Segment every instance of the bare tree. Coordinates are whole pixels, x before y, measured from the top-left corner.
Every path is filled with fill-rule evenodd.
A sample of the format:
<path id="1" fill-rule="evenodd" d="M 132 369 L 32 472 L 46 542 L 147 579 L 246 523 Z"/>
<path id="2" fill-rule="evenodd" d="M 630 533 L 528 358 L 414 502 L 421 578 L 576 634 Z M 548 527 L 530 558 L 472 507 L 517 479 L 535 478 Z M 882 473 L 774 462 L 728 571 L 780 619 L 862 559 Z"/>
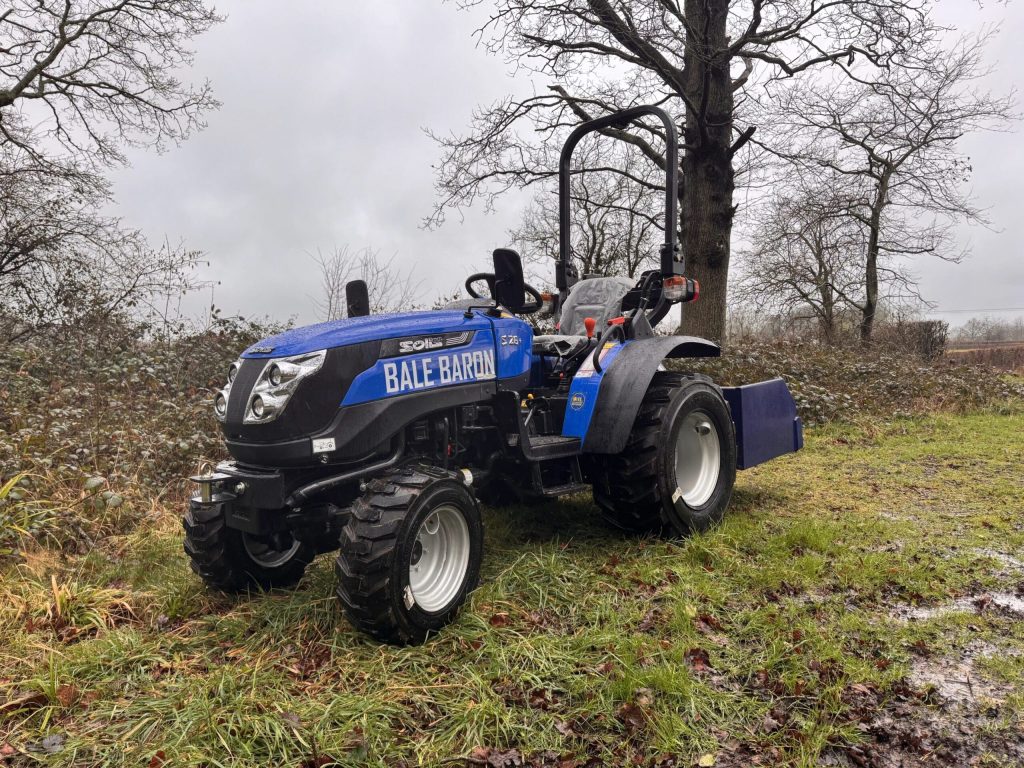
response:
<path id="1" fill-rule="evenodd" d="M 858 307 L 863 300 L 862 261 L 865 242 L 864 228 L 849 215 L 848 202 L 828 188 L 802 189 L 791 195 L 779 195 L 758 210 L 750 223 L 752 246 L 740 255 L 743 269 L 733 293 L 741 302 L 758 310 L 779 313 L 794 319 L 814 319 L 818 324 L 822 337 L 831 344 L 837 338 L 839 321 L 845 309 Z"/>
<path id="2" fill-rule="evenodd" d="M 149 248 L 140 233 L 99 212 L 111 194 L 104 170 L 124 163 L 126 146 L 162 147 L 182 140 L 202 125 L 202 114 L 216 106 L 207 83 L 194 87 L 180 83 L 175 74 L 192 63 L 190 41 L 220 19 L 199 0 L 16 0 L 0 11 L 0 290 L 5 298 L 5 309 L 49 322 L 79 315 L 85 302 L 106 313 L 148 300 L 148 292 L 166 285 L 168 270 L 180 280 L 198 255 L 178 248 Z"/>
<path id="3" fill-rule="evenodd" d="M 415 299 L 419 291 L 420 282 L 414 282 L 411 272 L 402 271 L 395 263 L 396 256 L 385 259 L 380 256 L 380 252 L 367 247 L 353 252 L 347 245 L 325 253 L 318 251 L 312 258 L 320 270 L 321 280 L 320 295 L 313 300 L 316 312 L 325 322 L 345 317 L 346 305 L 345 285 L 352 280 L 361 279 L 366 283 L 370 301 L 371 313 L 376 314 L 410 310 L 416 307 Z"/>
<path id="4" fill-rule="evenodd" d="M 811 319 L 817 322 L 822 338 L 834 343 L 866 309 L 865 263 L 870 240 L 868 227 L 858 214 L 861 201 L 840 176 L 819 176 L 805 178 L 797 177 L 755 208 L 746 224 L 750 245 L 740 253 L 741 273 L 734 285 L 733 296 L 745 305 L 762 312 L 777 312 L 795 321 Z M 926 303 L 918 291 L 915 278 L 895 256 L 883 252 L 877 262 L 878 296 L 894 309 L 919 307 Z"/>
<path id="5" fill-rule="evenodd" d="M 889 69 L 871 81 L 818 81 L 814 86 L 789 91 L 783 100 L 786 117 L 775 126 L 777 133 L 797 138 L 778 152 L 799 175 L 844 187 L 850 214 L 865 229 L 860 334 L 863 341 L 870 341 L 887 268 L 901 259 L 926 254 L 954 261 L 963 257 L 954 247 L 952 224 L 959 220 L 986 221 L 963 187 L 971 172 L 970 160 L 963 154 L 958 141 L 968 132 L 1003 128 L 1013 117 L 1014 95 L 995 95 L 982 89 L 979 82 L 989 71 L 982 58 L 989 31 L 959 40 L 950 48 L 931 43 L 915 47 L 901 67 Z"/>
<path id="6" fill-rule="evenodd" d="M 549 179 L 555 172 L 558 140 L 572 124 L 640 103 L 656 103 L 682 116 L 680 231 L 689 274 L 702 282 L 702 300 L 687 308 L 688 330 L 719 340 L 724 330 L 737 156 L 758 127 L 743 120 L 745 89 L 828 65 L 851 75 L 861 62 L 871 69 L 887 66 L 909 46 L 934 34 L 926 0 L 682 0 L 497 0 L 490 19 L 479 32 L 489 49 L 517 65 L 554 80 L 548 91 L 523 98 L 508 97 L 475 112 L 469 135 L 435 136 L 445 150 L 437 180 L 439 198 L 430 222 L 439 223 L 450 209 L 468 205 L 481 198 L 490 205 L 497 193 Z M 604 135 L 633 146 L 647 161 L 646 174 L 628 174 L 637 183 L 657 190 L 664 162 L 663 135 L 650 125 L 607 129 Z M 477 5 L 483 0 L 460 0 L 463 6 Z"/>
<path id="7" fill-rule="evenodd" d="M 617 172 L 580 173 L 571 178 L 572 248 L 580 274 L 625 274 L 632 277 L 642 270 L 656 265 L 663 229 L 661 210 L 665 199 L 647 186 L 631 183 L 629 179 Z M 511 238 L 523 254 L 525 262 L 546 269 L 558 255 L 558 198 L 545 189 L 538 192 L 524 214 L 520 225 L 509 233 Z M 585 164 L 593 167 L 614 165 L 627 171 L 637 168 L 640 162 L 634 154 L 626 152 L 620 158 L 607 158 L 607 148 L 591 145 L 587 148 Z M 544 277 L 550 280 L 550 271 Z"/>
<path id="8" fill-rule="evenodd" d="M 207 83 L 197 88 L 182 84 L 174 74 L 193 63 L 189 42 L 220 19 L 200 0 L 16 0 L 0 13 L 0 80 L 0 147 L 20 149 L 32 163 L 62 171 L 69 156 L 80 170 L 124 162 L 123 146 L 145 144 L 158 147 L 186 138 L 193 129 L 200 127 L 203 113 L 216 106 Z"/>
<path id="9" fill-rule="evenodd" d="M 165 317 L 173 300 L 200 284 L 193 273 L 201 258 L 200 253 L 168 244 L 153 249 L 139 231 L 123 227 L 118 219 L 99 215 L 89 193 L 79 197 L 66 193 L 65 180 L 43 174 L 0 175 L 0 310 L 7 335 L 25 336 L 41 325 L 67 328 L 130 311 L 143 318 Z"/>

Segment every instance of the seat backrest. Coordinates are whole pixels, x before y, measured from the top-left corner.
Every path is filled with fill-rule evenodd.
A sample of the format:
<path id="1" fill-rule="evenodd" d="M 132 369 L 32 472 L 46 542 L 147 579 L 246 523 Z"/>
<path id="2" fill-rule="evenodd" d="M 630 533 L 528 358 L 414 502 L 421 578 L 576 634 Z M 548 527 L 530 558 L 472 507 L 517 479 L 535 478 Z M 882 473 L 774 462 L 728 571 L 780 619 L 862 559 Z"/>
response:
<path id="1" fill-rule="evenodd" d="M 608 320 L 621 315 L 621 303 L 624 296 L 635 285 L 631 279 L 623 277 L 598 277 L 581 280 L 573 286 L 562 308 L 558 333 L 565 335 L 585 335 L 584 318 L 593 317 L 600 332 L 606 327 Z"/>

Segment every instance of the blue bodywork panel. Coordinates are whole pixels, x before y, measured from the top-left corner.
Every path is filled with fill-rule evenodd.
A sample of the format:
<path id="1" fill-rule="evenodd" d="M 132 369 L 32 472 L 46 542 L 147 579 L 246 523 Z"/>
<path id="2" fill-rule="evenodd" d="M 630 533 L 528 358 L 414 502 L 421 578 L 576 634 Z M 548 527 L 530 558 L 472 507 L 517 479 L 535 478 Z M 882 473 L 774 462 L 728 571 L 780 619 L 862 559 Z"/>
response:
<path id="1" fill-rule="evenodd" d="M 532 329 L 529 324 L 512 316 L 492 317 L 477 311 L 468 319 L 462 310 L 388 314 L 345 319 L 294 329 L 258 342 L 243 353 L 244 358 L 277 358 L 377 340 L 411 337 L 419 337 L 467 331 L 475 332 L 472 341 L 467 345 L 379 359 L 372 367 L 356 375 L 340 405 L 347 406 L 447 386 L 511 378 L 527 374 L 531 361 Z"/>
<path id="2" fill-rule="evenodd" d="M 563 424 L 562 436 L 584 438 L 589 427 L 598 397 L 598 393 L 604 374 L 612 364 L 625 345 L 616 341 L 604 344 L 600 357 L 602 369 L 599 373 L 594 367 L 592 354 L 588 356 L 575 375 L 571 383 Z"/>
<path id="3" fill-rule="evenodd" d="M 529 371 L 531 366 L 533 331 L 529 324 L 517 318 L 508 315 L 496 318 L 487 318 L 493 323 L 497 356 L 497 368 L 498 378 L 503 379 L 522 375 Z"/>
<path id="4" fill-rule="evenodd" d="M 345 406 L 454 385 L 496 380 L 499 376 L 496 361 L 494 332 L 489 328 L 477 331 L 471 343 L 463 346 L 381 359 L 373 366 L 355 377 L 341 404 Z"/>
<path id="5" fill-rule="evenodd" d="M 293 329 L 260 341 L 248 348 L 242 358 L 274 358 L 294 355 L 381 339 L 472 330 L 491 330 L 493 321 L 483 313 L 476 311 L 472 317 L 467 319 L 462 310 L 440 310 L 375 315 L 337 320 Z M 518 322 L 528 327 L 526 323 Z"/>
<path id="6" fill-rule="evenodd" d="M 798 451 L 803 445 L 802 423 L 797 414 L 795 402 L 785 383 L 781 378 L 755 384 L 723 388 L 723 393 L 730 407 L 736 430 L 737 446 L 737 468 L 744 469 L 752 467 L 784 454 Z"/>

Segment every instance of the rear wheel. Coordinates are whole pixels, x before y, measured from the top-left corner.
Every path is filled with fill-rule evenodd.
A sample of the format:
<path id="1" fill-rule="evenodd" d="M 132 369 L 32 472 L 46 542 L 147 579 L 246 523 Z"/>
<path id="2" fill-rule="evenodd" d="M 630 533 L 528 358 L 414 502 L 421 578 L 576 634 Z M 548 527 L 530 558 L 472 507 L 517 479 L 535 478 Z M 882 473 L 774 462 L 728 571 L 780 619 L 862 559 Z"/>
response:
<path id="1" fill-rule="evenodd" d="M 478 504 L 468 489 L 445 472 L 421 467 L 397 472 L 370 482 L 364 495 L 355 502 L 341 536 L 341 550 L 336 562 L 337 596 L 349 620 L 357 628 L 382 641 L 397 644 L 419 643 L 452 621 L 469 593 L 478 584 L 482 555 L 482 525 Z"/>
<path id="2" fill-rule="evenodd" d="M 227 526 L 224 517 L 226 506 L 222 504 L 204 505 L 193 499 L 183 521 L 185 532 L 184 548 L 189 557 L 192 569 L 210 586 L 226 592 L 239 592 L 250 588 L 267 589 L 294 585 L 299 580 L 316 553 L 312 547 L 296 538 L 288 530 L 263 536 L 245 533 Z"/>
<path id="3" fill-rule="evenodd" d="M 624 451 L 616 456 L 595 456 L 593 460 L 594 498 L 605 517 L 618 526 L 635 532 L 661 532 L 678 535 L 704 531 L 721 520 L 729 503 L 735 478 L 736 456 L 735 433 L 730 411 L 718 388 L 705 376 L 659 371 L 655 375 L 642 402 Z"/>

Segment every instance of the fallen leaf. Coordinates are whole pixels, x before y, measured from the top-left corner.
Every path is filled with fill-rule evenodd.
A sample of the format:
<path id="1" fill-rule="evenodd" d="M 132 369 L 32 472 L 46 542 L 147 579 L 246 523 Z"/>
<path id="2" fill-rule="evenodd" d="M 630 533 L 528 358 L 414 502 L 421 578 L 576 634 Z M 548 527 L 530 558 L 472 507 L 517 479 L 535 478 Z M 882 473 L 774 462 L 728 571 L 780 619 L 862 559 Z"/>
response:
<path id="1" fill-rule="evenodd" d="M 637 626 L 638 631 L 643 632 L 649 632 L 656 624 L 660 616 L 660 612 L 657 608 L 653 608 L 646 613 L 646 614 Z"/>
<path id="2" fill-rule="evenodd" d="M 573 737 L 577 735 L 570 724 L 563 721 L 556 721 L 555 728 L 560 734 L 566 737 Z"/>
<path id="3" fill-rule="evenodd" d="M 514 768 L 524 765 L 521 753 L 515 748 L 504 751 L 492 750 L 487 759 L 487 764 L 489 768 Z"/>
<path id="4" fill-rule="evenodd" d="M 479 761 L 486 761 L 489 755 L 491 750 L 486 747 L 477 746 L 470 751 L 469 758 L 470 760 Z"/>
<path id="5" fill-rule="evenodd" d="M 623 705 L 619 710 L 617 714 L 618 719 L 625 725 L 628 732 L 634 733 L 642 729 L 646 723 L 646 716 L 643 709 L 635 703 L 630 702 Z"/>
<path id="6" fill-rule="evenodd" d="M 653 704 L 654 694 L 653 690 L 649 688 L 639 688 L 634 693 L 634 702 L 643 709 L 648 709 Z"/>
<path id="7" fill-rule="evenodd" d="M 699 646 L 688 650 L 685 655 L 685 658 L 695 672 L 703 672 L 709 669 L 711 665 L 707 651 Z"/>
<path id="8" fill-rule="evenodd" d="M 62 707 L 67 708 L 74 702 L 78 695 L 77 689 L 72 685 L 63 685 L 58 688 L 56 695 L 57 698 Z"/>
<path id="9" fill-rule="evenodd" d="M 489 620 L 490 625 L 494 627 L 504 627 L 508 625 L 509 621 L 509 617 L 508 613 L 500 612 L 492 615 Z"/>
<path id="10" fill-rule="evenodd" d="M 538 688 L 531 691 L 528 696 L 528 707 L 535 709 L 547 710 L 551 703 L 548 691 L 546 689 Z"/>
<path id="11" fill-rule="evenodd" d="M 166 757 L 163 750 L 158 750 L 152 757 L 149 763 L 149 768 L 161 768 L 165 765 Z"/>
<path id="12" fill-rule="evenodd" d="M 702 768 L 710 768 L 715 765 L 716 759 L 716 755 L 708 753 L 701 756 L 696 764 Z"/>
<path id="13" fill-rule="evenodd" d="M 709 614 L 703 613 L 696 616 L 696 627 L 698 631 L 705 632 L 709 629 L 711 630 L 720 631 L 722 627 L 721 623 L 713 616 Z"/>

